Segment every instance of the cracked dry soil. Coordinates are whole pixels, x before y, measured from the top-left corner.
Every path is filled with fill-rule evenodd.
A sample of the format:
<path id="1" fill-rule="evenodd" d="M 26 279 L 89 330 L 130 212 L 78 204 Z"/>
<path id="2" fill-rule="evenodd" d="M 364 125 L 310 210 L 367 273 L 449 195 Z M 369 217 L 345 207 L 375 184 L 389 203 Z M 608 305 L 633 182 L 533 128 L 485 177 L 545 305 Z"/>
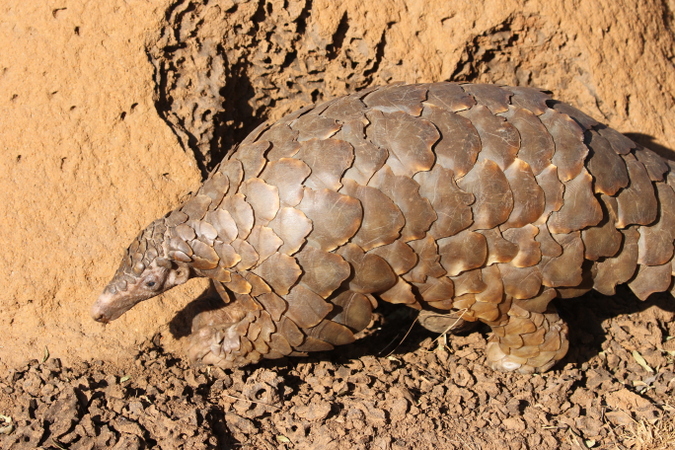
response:
<path id="1" fill-rule="evenodd" d="M 574 449 L 669 449 L 675 445 L 675 413 L 672 402 L 675 385 L 673 365 L 675 324 L 671 298 L 656 295 L 643 304 L 624 290 L 613 298 L 594 294 L 561 304 L 561 312 L 572 325 L 572 348 L 566 360 L 544 375 L 496 374 L 484 366 L 485 333 L 480 331 L 463 336 L 436 337 L 417 325 L 405 336 L 415 317 L 406 307 L 392 307 L 384 312 L 383 327 L 358 343 L 308 358 L 291 358 L 230 371 L 211 367 L 192 368 L 177 356 L 163 352 L 159 336 L 139 349 L 134 364 L 124 367 L 97 360 L 66 367 L 58 359 L 34 360 L 0 378 L 0 447 L 4 449 L 208 449 L 231 448 L 254 449 Z"/>

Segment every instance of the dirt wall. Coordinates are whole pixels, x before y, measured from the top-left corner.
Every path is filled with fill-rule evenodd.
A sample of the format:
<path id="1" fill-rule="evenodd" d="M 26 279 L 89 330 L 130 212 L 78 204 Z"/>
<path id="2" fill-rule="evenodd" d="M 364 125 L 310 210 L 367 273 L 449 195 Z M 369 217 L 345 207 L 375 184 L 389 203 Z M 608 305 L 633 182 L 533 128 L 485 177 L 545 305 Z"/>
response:
<path id="1" fill-rule="evenodd" d="M 0 108 L 0 204 L 4 213 L 0 216 L 0 330 L 0 370 L 49 353 L 66 361 L 95 358 L 115 361 L 130 356 L 140 343 L 158 333 L 169 350 L 181 347 L 168 325 L 178 311 L 203 290 L 204 282 L 196 281 L 140 306 L 105 328 L 89 319 L 89 306 L 112 275 L 129 240 L 150 221 L 169 210 L 199 184 L 202 175 L 254 126 L 266 119 L 274 119 L 304 105 L 372 85 L 400 81 L 416 82 L 460 80 L 539 86 L 553 91 L 557 98 L 575 104 L 593 116 L 660 152 L 675 148 L 675 81 L 672 1 L 633 0 L 585 2 L 560 0 L 460 2 L 416 0 L 379 2 L 312 0 L 123 1 L 87 2 L 80 0 L 33 2 L 5 0 L 0 3 Z"/>

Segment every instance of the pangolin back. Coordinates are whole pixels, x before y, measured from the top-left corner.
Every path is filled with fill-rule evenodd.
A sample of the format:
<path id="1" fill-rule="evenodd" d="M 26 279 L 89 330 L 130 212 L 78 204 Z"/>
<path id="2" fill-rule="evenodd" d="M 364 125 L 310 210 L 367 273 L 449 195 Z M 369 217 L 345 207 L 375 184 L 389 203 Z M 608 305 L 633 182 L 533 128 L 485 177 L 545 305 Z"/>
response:
<path id="1" fill-rule="evenodd" d="M 570 106 L 537 89 L 475 84 L 435 83 L 374 88 L 303 109 L 276 122 L 260 126 L 218 167 L 191 200 L 158 221 L 166 230 L 164 237 L 147 244 L 139 256 L 138 243 L 131 247 L 116 277 L 134 278 L 130 268 L 137 261 L 158 258 L 176 267 L 188 267 L 192 276 L 209 276 L 226 305 L 219 310 L 203 312 L 194 319 L 190 353 L 192 360 L 229 367 L 330 348 L 351 342 L 368 325 L 378 301 L 398 303 L 435 314 L 452 314 L 466 321 L 481 321 L 493 327 L 486 357 L 493 368 L 526 372 L 547 370 L 567 352 L 567 328 L 549 303 L 554 297 L 571 298 L 593 289 L 612 295 L 617 284 L 627 283 L 640 299 L 671 287 L 675 201 L 671 163 Z M 124 289 L 117 287 L 93 308 L 97 320 L 113 319 L 129 308 Z"/>

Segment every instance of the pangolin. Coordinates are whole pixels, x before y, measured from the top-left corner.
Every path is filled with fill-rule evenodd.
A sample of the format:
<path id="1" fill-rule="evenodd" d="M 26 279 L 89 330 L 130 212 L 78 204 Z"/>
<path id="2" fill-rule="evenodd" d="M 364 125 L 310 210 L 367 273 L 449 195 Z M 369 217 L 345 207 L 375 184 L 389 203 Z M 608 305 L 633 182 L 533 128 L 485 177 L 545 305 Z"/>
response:
<path id="1" fill-rule="evenodd" d="M 532 88 L 444 82 L 376 87 L 302 109 L 272 124 L 262 124 L 216 167 L 198 191 L 181 206 L 151 223 L 130 245 L 114 277 L 92 307 L 92 318 L 103 323 L 114 320 L 138 303 L 195 277 L 209 277 L 223 307 L 198 314 L 193 321 L 188 354 L 194 362 L 233 368 L 267 359 L 327 350 L 353 342 L 370 323 L 378 302 L 400 303 L 421 311 L 427 317 L 447 317 L 488 324 L 492 331 L 486 351 L 488 363 L 493 369 L 526 373 L 547 371 L 568 352 L 568 329 L 550 302 L 555 298 L 573 298 L 593 289 L 611 296 L 618 284 L 626 283 L 640 299 L 671 288 L 675 232 L 675 165 L 567 104 L 553 100 L 548 92 Z M 431 329 L 440 327 L 430 319 Z"/>

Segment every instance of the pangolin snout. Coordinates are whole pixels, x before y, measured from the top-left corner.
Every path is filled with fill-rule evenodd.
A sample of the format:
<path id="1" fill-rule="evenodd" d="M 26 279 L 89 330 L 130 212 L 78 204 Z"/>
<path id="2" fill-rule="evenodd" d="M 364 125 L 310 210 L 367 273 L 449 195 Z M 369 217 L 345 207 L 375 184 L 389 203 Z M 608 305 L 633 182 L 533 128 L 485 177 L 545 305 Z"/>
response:
<path id="1" fill-rule="evenodd" d="M 110 319 L 107 317 L 101 306 L 100 297 L 99 297 L 92 307 L 90 311 L 90 315 L 95 321 L 100 322 L 105 324 L 109 322 Z"/>

